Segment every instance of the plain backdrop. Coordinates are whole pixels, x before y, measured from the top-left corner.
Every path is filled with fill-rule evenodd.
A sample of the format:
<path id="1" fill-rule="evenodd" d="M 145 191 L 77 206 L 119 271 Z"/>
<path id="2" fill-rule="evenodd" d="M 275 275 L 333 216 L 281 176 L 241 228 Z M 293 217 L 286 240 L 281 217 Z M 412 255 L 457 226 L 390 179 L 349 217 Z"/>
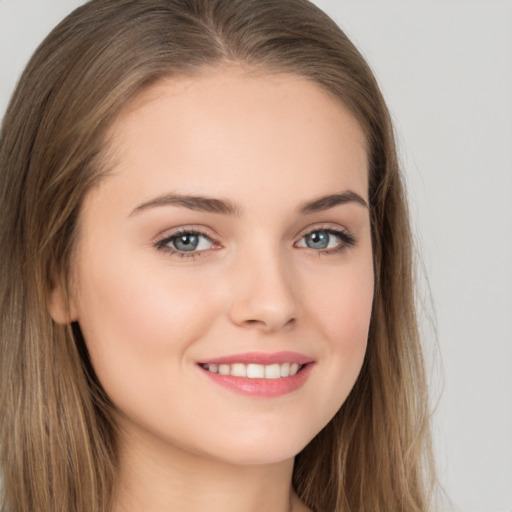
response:
<path id="1" fill-rule="evenodd" d="M 394 118 L 408 188 L 417 244 L 427 279 L 421 279 L 420 301 L 424 306 L 422 321 L 433 395 L 435 442 L 440 478 L 457 511 L 466 512 L 512 512 L 512 46 L 512 1 L 502 0 L 400 0 L 316 0 L 317 4 L 329 13 L 355 42 L 374 69 Z M 19 74 L 33 50 L 59 19 L 83 2 L 76 0 L 0 0 L 0 117 L 4 112 Z M 434 305 L 429 305 L 429 287 Z"/>

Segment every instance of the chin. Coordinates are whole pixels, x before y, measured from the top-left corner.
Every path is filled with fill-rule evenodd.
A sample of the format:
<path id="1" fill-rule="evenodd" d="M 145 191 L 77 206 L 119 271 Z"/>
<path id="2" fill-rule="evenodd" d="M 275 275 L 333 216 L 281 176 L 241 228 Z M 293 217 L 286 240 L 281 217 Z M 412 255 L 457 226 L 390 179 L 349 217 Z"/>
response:
<path id="1" fill-rule="evenodd" d="M 217 459 L 233 465 L 240 466 L 271 465 L 281 464 L 288 461 L 292 461 L 297 454 L 302 450 L 307 443 L 303 443 L 291 444 L 287 441 L 278 446 L 266 444 L 259 445 L 259 443 L 245 446 L 230 447 L 220 453 L 217 449 L 211 455 Z"/>
<path id="2" fill-rule="evenodd" d="M 275 429 L 270 430 L 263 428 L 247 431 L 242 434 L 238 431 L 227 436 L 219 436 L 216 440 L 212 438 L 204 448 L 210 457 L 236 465 L 271 465 L 293 460 L 296 455 L 309 443 L 316 433 L 309 430 L 298 431 L 296 427 L 292 429 L 288 427 L 279 430 Z"/>

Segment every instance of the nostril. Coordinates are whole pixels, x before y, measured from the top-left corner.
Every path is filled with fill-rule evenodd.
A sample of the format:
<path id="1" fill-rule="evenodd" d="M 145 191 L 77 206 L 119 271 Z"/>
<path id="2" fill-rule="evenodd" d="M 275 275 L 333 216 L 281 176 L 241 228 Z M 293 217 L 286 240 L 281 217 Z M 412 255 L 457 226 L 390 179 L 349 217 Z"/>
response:
<path id="1" fill-rule="evenodd" d="M 288 329 L 293 327 L 296 322 L 296 318 L 291 318 L 286 321 L 282 322 L 279 318 L 274 319 L 268 318 L 264 320 L 254 319 L 250 319 L 244 320 L 237 324 L 246 328 L 251 328 L 262 329 L 266 331 L 272 331 L 278 329 Z"/>

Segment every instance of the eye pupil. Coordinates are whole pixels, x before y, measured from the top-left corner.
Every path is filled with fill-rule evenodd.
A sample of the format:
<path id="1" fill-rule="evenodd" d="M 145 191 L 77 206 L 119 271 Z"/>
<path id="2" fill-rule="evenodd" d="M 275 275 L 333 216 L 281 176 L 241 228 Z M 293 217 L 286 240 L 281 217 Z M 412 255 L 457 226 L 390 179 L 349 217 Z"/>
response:
<path id="1" fill-rule="evenodd" d="M 191 251 L 195 250 L 198 246 L 199 242 L 199 236 L 192 234 L 184 234 L 179 236 L 174 239 L 174 244 L 175 248 L 181 251 Z"/>
<path id="2" fill-rule="evenodd" d="M 318 249 L 324 249 L 328 247 L 329 241 L 329 234 L 324 231 L 316 231 L 306 235 L 306 244 L 309 248 Z"/>

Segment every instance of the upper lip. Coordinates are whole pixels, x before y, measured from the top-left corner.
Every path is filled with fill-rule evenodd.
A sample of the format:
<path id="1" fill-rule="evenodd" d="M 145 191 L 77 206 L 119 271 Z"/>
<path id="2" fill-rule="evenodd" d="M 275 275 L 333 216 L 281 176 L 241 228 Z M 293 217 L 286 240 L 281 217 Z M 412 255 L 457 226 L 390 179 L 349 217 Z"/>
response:
<path id="1" fill-rule="evenodd" d="M 258 364 L 265 365 L 289 363 L 296 363 L 302 365 L 314 362 L 314 359 L 308 356 L 299 353 L 286 351 L 272 353 L 252 352 L 230 355 L 209 359 L 199 361 L 198 364 L 233 364 L 237 363 L 248 364 Z"/>

